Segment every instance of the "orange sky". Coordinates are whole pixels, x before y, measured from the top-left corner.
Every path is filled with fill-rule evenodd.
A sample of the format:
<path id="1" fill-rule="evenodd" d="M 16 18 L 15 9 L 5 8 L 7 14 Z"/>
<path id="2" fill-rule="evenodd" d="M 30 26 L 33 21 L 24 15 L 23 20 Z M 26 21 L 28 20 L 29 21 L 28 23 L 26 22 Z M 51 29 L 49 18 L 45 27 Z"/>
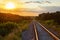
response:
<path id="1" fill-rule="evenodd" d="M 27 12 L 24 11 L 26 8 L 24 4 L 15 0 L 8 0 L 10 1 L 7 0 L 4 0 L 0 1 L 0 12 L 6 13 L 10 13 L 19 15 L 24 16 L 37 16 L 38 14 L 34 12 L 29 12 L 25 11 Z M 15 8 L 10 9 L 9 6 L 8 2 L 9 3 L 10 2 L 10 8 L 13 2 L 15 6 Z M 29 9 L 28 8 L 28 10 L 29 10 Z"/>
<path id="2" fill-rule="evenodd" d="M 34 12 L 30 12 L 22 10 L 23 9 L 20 9 L 16 10 L 18 9 L 12 10 L 10 10 L 0 9 L 0 12 L 6 13 L 17 14 L 15 15 L 27 16 L 38 16 L 38 13 Z M 19 12 L 19 10 L 20 10 L 20 11 Z"/>
<path id="3" fill-rule="evenodd" d="M 43 1 L 41 0 L 0 0 L 0 12 L 11 13 L 20 15 L 25 16 L 36 16 L 40 13 L 32 12 L 30 11 L 34 10 L 32 9 L 40 11 L 42 10 L 46 10 L 47 12 L 46 8 L 42 8 L 48 6 L 59 6 L 60 8 L 60 0 L 46 0 L 48 1 L 44 0 Z M 42 3 L 40 3 L 36 2 L 38 1 Z M 29 2 L 30 3 L 25 3 L 25 2 Z M 12 4 L 15 6 L 11 6 Z M 51 2 L 53 3 L 48 3 Z M 28 12 L 29 10 L 30 12 Z M 32 2 L 31 3 L 31 1 L 32 1 Z M 9 6 L 9 5 L 10 5 L 10 6 Z"/>

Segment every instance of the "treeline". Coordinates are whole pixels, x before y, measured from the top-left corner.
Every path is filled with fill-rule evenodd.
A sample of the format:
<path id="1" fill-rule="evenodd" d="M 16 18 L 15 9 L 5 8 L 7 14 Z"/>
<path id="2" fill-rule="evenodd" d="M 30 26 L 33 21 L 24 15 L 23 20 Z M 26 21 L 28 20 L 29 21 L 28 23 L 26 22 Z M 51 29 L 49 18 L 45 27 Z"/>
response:
<path id="1" fill-rule="evenodd" d="M 42 21 L 49 20 L 54 20 L 54 22 L 58 22 L 56 23 L 60 24 L 60 11 L 55 11 L 57 12 L 48 13 L 50 12 L 46 13 L 43 13 L 39 15 L 36 19 L 39 20 L 44 20 Z"/>
<path id="2" fill-rule="evenodd" d="M 25 17 L 21 16 L 8 13 L 0 13 L 0 23 L 3 22 L 1 23 L 5 22 L 9 22 L 7 21 L 19 23 L 24 20 L 31 20 L 31 17 Z"/>

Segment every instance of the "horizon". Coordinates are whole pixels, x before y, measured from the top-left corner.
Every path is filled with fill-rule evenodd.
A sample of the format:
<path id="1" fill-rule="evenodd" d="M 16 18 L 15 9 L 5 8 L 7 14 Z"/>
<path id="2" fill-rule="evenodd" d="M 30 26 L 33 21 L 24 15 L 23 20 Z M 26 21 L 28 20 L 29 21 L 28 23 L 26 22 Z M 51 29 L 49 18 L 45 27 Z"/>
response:
<path id="1" fill-rule="evenodd" d="M 23 15 L 26 16 L 36 16 L 42 13 L 47 12 L 51 12 L 60 11 L 60 3 L 59 5 L 60 1 L 60 0 L 1 0 L 0 3 L 1 8 L 0 6 L 0 12 L 4 12 L 11 13 L 15 14 L 13 13 L 23 16 Z M 30 12 L 32 13 L 29 13 Z M 21 14 L 20 15 L 20 13 L 21 13 Z"/>

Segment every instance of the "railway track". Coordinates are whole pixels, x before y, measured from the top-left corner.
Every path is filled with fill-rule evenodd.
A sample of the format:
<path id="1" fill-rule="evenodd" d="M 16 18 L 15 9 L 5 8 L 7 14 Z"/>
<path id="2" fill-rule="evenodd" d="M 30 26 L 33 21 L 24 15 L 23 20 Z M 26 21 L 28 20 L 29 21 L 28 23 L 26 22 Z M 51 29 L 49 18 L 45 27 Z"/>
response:
<path id="1" fill-rule="evenodd" d="M 52 33 L 39 23 L 38 22 L 34 22 L 33 24 L 34 26 L 35 38 L 37 40 L 60 40 L 59 38 Z"/>
<path id="2" fill-rule="evenodd" d="M 60 40 L 59 38 L 52 33 L 39 23 L 35 21 L 34 21 L 30 23 L 29 28 L 29 29 L 23 32 L 22 35 L 22 40 Z"/>

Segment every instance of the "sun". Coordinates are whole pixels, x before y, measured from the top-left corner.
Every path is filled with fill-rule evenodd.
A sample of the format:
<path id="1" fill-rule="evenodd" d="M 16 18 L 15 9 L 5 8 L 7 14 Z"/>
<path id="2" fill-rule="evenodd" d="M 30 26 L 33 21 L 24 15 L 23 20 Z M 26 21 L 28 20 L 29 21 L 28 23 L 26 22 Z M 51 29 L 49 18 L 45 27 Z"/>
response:
<path id="1" fill-rule="evenodd" d="M 13 2 L 9 2 L 5 4 L 5 8 L 11 10 L 9 9 L 13 9 L 16 8 L 15 4 Z"/>

